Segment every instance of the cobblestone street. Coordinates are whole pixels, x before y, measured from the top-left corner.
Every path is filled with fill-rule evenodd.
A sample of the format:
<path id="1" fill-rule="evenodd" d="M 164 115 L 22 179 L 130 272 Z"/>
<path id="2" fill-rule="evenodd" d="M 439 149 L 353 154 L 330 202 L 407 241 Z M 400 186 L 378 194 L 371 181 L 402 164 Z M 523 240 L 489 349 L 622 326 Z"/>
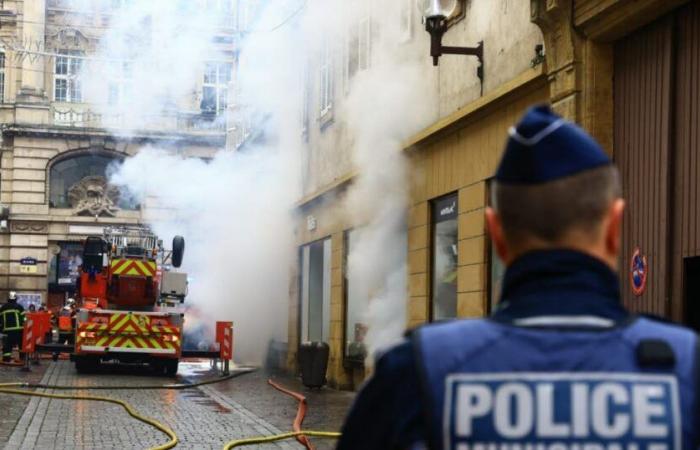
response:
<path id="1" fill-rule="evenodd" d="M 71 391 L 39 390 L 39 392 L 101 396 L 127 401 L 141 414 L 159 421 L 172 428 L 179 438 L 178 449 L 219 449 L 231 439 L 274 434 L 290 431 L 297 407 L 296 401 L 269 387 L 265 373 L 257 372 L 216 384 L 187 390 L 79 390 Z M 8 449 L 144 449 L 164 443 L 168 440 L 163 433 L 130 417 L 120 406 L 101 402 L 14 396 L 0 394 L 0 407 L 5 413 L 0 421 L 0 447 Z M 70 361 L 60 361 L 56 363 L 46 362 L 29 374 L 19 372 L 17 368 L 0 367 L 0 382 L 25 381 L 56 385 L 102 386 L 171 384 L 174 380 L 155 376 L 144 370 L 112 368 L 96 374 L 78 375 Z M 337 430 L 353 397 L 352 393 L 329 390 L 304 392 L 296 380 L 284 378 L 275 379 L 309 397 L 309 423 L 314 429 Z M 177 381 L 192 383 L 218 376 L 206 363 L 182 363 Z M 246 448 L 303 448 L 295 441 L 288 441 Z M 333 448 L 334 442 L 318 442 L 318 448 Z"/>

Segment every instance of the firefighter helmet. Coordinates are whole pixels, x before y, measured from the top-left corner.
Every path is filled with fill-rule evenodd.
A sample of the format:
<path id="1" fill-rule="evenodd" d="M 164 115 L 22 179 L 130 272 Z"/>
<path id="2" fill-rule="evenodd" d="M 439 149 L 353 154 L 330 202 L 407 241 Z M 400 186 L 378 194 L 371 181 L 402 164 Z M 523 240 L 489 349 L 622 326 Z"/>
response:
<path id="1" fill-rule="evenodd" d="M 16 301 L 17 299 L 17 295 L 15 291 L 10 291 L 8 295 L 8 300 L 11 301 Z"/>

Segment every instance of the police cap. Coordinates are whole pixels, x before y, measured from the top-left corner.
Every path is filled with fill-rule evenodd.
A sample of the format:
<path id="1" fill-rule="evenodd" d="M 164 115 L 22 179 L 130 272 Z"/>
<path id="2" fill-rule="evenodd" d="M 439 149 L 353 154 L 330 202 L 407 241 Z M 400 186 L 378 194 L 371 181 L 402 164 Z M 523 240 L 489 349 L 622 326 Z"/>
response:
<path id="1" fill-rule="evenodd" d="M 539 105 L 529 109 L 519 123 L 510 129 L 505 151 L 497 170 L 495 178 L 498 182 L 506 184 L 537 184 L 552 181 L 602 166 L 611 164 L 611 160 L 596 141 L 578 126 L 558 116 L 546 105 Z"/>

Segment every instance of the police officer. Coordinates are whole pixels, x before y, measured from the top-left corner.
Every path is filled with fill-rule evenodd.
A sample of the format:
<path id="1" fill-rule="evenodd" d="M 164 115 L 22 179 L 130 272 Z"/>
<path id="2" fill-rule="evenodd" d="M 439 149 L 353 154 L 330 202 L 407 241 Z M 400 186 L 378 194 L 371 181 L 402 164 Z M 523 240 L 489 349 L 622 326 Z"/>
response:
<path id="1" fill-rule="evenodd" d="M 17 299 L 16 292 L 11 291 L 8 296 L 8 300 L 0 309 L 0 330 L 5 336 L 3 343 L 3 351 L 2 360 L 6 362 L 10 361 L 13 348 L 16 346 L 21 347 L 22 333 L 24 321 L 24 308 L 17 303 Z"/>
<path id="2" fill-rule="evenodd" d="M 338 449 L 400 449 L 597 450 L 686 449 L 697 448 L 698 422 L 696 335 L 683 327 L 629 314 L 621 304 L 617 269 L 621 246 L 622 199 L 618 172 L 600 146 L 577 126 L 556 116 L 546 105 L 531 108 L 516 127 L 511 128 L 505 151 L 495 175 L 493 208 L 486 211 L 486 221 L 494 247 L 507 268 L 498 307 L 490 318 L 445 322 L 422 327 L 378 359 L 373 375 L 359 394 L 345 423 Z"/>

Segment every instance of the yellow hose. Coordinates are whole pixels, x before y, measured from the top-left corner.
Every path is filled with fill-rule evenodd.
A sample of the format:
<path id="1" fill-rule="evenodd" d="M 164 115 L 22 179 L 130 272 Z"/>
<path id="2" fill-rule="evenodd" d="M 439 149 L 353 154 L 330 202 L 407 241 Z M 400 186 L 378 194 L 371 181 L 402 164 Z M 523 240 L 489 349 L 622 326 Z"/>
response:
<path id="1" fill-rule="evenodd" d="M 81 400 L 108 402 L 122 406 L 130 416 L 142 422 L 152 426 L 165 434 L 170 438 L 170 441 L 162 445 L 150 448 L 149 450 L 165 450 L 170 449 L 176 446 L 178 442 L 178 437 L 170 428 L 155 420 L 141 415 L 126 402 L 108 397 L 94 396 L 86 396 L 55 394 L 42 393 L 20 389 L 11 389 L 11 387 L 16 387 L 21 386 L 25 383 L 0 383 L 0 393 L 15 395 L 34 396 L 47 398 Z M 273 442 L 296 437 L 302 435 L 310 437 L 331 438 L 336 438 L 340 437 L 341 433 L 337 432 L 315 431 L 311 430 L 301 430 L 303 431 L 284 433 L 271 436 L 264 436 L 232 440 L 225 444 L 223 450 L 229 450 L 236 447 Z"/>
<path id="2" fill-rule="evenodd" d="M 148 450 L 165 450 L 170 449 L 176 446 L 178 442 L 177 436 L 170 428 L 155 420 L 141 415 L 126 402 L 108 397 L 94 396 L 85 396 L 54 394 L 42 393 L 18 389 L 8 389 L 7 386 L 16 386 L 22 383 L 6 383 L 0 385 L 0 393 L 16 395 L 32 396 L 48 398 L 63 399 L 98 401 L 112 403 L 122 406 L 130 416 L 157 429 L 167 435 L 171 439 L 166 443 L 158 446 L 152 447 Z"/>
<path id="3" fill-rule="evenodd" d="M 341 433 L 337 432 L 314 431 L 306 430 L 301 430 L 303 431 L 285 433 L 271 436 L 265 436 L 233 440 L 224 445 L 223 450 L 229 450 L 233 448 L 255 444 L 267 443 L 296 437 L 302 435 L 310 437 L 332 438 L 336 438 L 340 437 Z"/>

